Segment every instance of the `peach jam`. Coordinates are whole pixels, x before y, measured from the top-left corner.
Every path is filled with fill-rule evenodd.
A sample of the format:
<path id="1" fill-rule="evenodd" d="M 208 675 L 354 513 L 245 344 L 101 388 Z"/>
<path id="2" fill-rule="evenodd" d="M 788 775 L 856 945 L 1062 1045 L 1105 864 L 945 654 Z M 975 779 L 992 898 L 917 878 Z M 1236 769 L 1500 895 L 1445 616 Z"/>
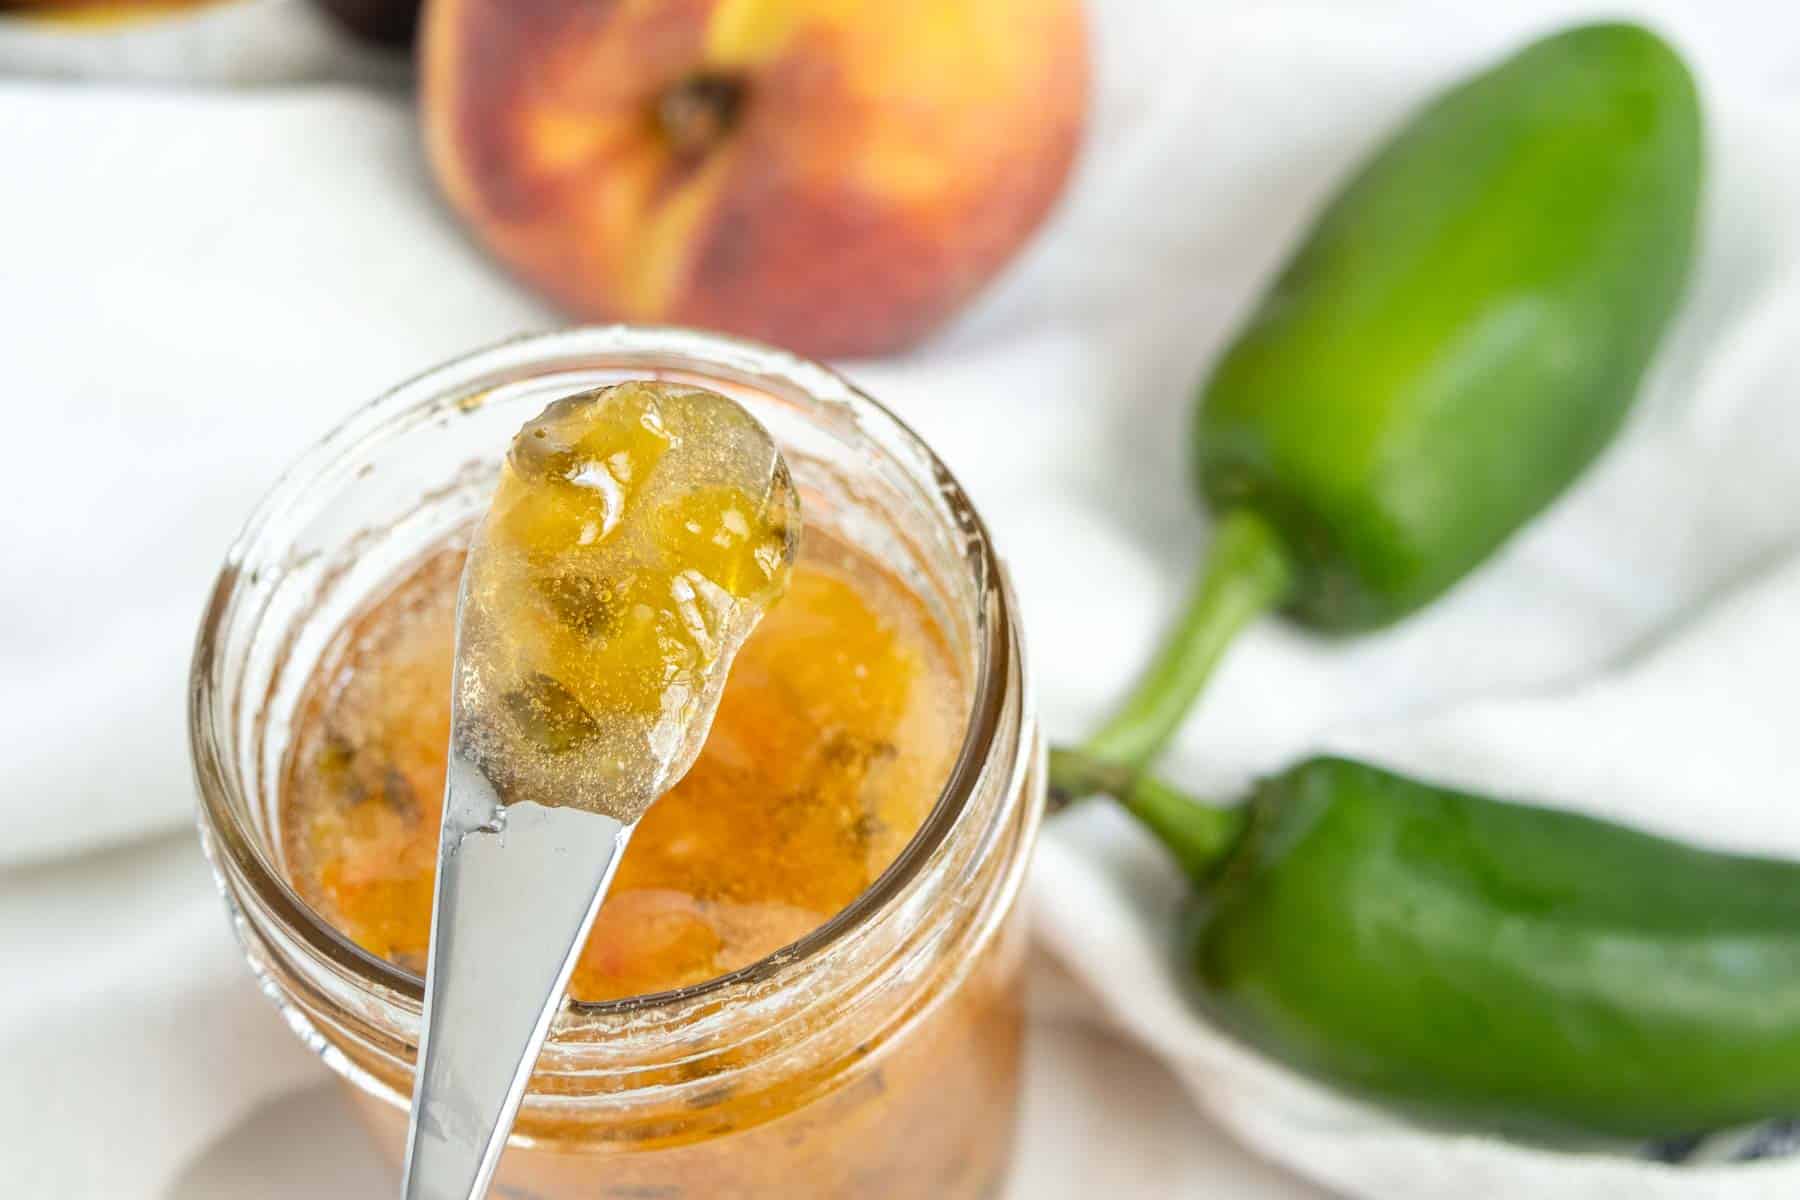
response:
<path id="1" fill-rule="evenodd" d="M 787 466 L 770 436 L 742 406 L 709 389 L 639 379 L 558 399 L 525 425 L 511 442 L 489 512 L 474 535 L 463 574 L 457 621 L 452 737 L 505 801 L 580 808 L 633 823 L 688 770 L 703 743 L 734 655 L 764 613 L 784 592 L 800 533 L 801 515 Z"/>
<path id="2" fill-rule="evenodd" d="M 689 773 L 647 812 L 623 860 L 572 982 L 572 995 L 591 1002 L 695 984 L 749 964 L 808 934 L 856 898 L 891 862 L 919 826 L 947 776 L 966 717 L 967 688 L 918 602 L 877 565 L 824 534 L 810 535 L 784 600 L 774 606 L 737 656 L 709 736 Z M 456 595 L 464 554 L 446 548 L 431 556 L 350 626 L 314 675 L 289 760 L 282 821 L 293 883 L 326 918 L 370 952 L 422 972 L 430 923 L 449 722 Z"/>
<path id="3" fill-rule="evenodd" d="M 467 541 L 503 477 L 497 450 L 546 407 L 633 379 L 714 391 L 744 406 L 779 448 L 804 516 L 785 591 L 739 648 L 697 759 L 638 826 L 538 1062 L 489 1195 L 505 1200 L 809 1200 L 988 1200 L 1004 1186 L 1020 1084 L 1024 923 L 1018 900 L 1044 787 L 1012 597 L 985 527 L 946 467 L 898 420 L 828 369 L 767 348 L 691 331 L 611 327 L 522 339 L 467 356 L 414 379 L 353 416 L 284 475 L 248 521 L 217 580 L 196 648 L 189 715 L 204 842 L 249 964 L 289 1027 L 322 1057 L 380 1147 L 398 1163 L 413 1078 L 451 704 L 454 604 Z M 724 554 L 718 571 L 755 570 L 764 514 L 702 497 L 698 537 Z M 529 594 L 555 617 L 626 633 L 613 573 L 600 592 L 557 584 Z M 514 706 L 559 741 L 561 700 Z M 590 715 L 617 699 L 575 694 Z"/>

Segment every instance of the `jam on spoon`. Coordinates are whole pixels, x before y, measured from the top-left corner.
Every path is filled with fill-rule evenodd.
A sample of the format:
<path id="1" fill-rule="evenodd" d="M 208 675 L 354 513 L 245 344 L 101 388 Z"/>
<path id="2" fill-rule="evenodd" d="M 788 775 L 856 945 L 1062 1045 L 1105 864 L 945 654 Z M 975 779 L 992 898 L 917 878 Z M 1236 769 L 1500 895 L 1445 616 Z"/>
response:
<path id="1" fill-rule="evenodd" d="M 420 1200 L 480 1196 L 490 1178 L 537 1055 L 620 856 L 638 819 L 692 764 L 710 727 L 732 657 L 786 585 L 799 539 L 799 504 L 785 463 L 768 432 L 732 400 L 711 391 L 669 383 L 629 382 L 557 401 L 520 431 L 507 456 L 492 505 L 470 548 L 460 595 L 449 761 L 420 1050 L 403 1194 Z"/>

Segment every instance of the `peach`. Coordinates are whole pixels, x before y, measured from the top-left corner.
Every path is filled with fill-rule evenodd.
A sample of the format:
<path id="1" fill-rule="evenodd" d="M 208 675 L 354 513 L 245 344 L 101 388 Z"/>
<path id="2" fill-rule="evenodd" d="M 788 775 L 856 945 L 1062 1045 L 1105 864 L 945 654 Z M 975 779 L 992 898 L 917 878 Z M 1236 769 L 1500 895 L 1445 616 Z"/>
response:
<path id="1" fill-rule="evenodd" d="M 450 201 L 485 245 L 515 272 L 581 318 L 688 324 L 736 332 L 820 356 L 874 355 L 911 345 L 953 315 L 1008 261 L 1043 218 L 1064 184 L 1079 141 L 1088 88 L 1086 31 L 1076 0 L 430 0 L 422 28 L 423 115 L 432 163 Z"/>

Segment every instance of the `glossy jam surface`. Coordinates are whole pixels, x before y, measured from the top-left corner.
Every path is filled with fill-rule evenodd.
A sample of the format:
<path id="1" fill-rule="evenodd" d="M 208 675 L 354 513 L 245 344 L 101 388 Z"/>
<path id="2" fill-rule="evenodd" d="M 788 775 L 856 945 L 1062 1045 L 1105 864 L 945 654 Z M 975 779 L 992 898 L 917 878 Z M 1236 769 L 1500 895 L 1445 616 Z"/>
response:
<path id="1" fill-rule="evenodd" d="M 967 687 L 921 602 L 881 567 L 816 529 L 807 533 L 787 591 L 737 653 L 709 736 L 690 772 L 649 810 L 633 838 L 573 980 L 572 995 L 590 1001 L 647 993 L 700 982 L 757 960 L 824 923 L 862 892 L 899 853 L 937 799 L 960 744 L 968 708 Z M 447 549 L 427 560 L 347 629 L 316 672 L 300 712 L 283 793 L 283 831 L 289 877 L 330 923 L 368 950 L 415 971 L 424 967 L 450 714 L 455 601 L 462 554 Z"/>
<path id="2" fill-rule="evenodd" d="M 524 426 L 511 445 L 488 513 L 474 537 L 464 578 L 454 705 L 454 737 L 506 800 L 571 805 L 634 821 L 688 769 L 704 740 L 733 658 L 749 633 L 785 590 L 800 534 L 800 507 L 785 463 L 767 431 L 737 403 L 715 392 L 675 383 L 625 382 L 558 400 Z"/>

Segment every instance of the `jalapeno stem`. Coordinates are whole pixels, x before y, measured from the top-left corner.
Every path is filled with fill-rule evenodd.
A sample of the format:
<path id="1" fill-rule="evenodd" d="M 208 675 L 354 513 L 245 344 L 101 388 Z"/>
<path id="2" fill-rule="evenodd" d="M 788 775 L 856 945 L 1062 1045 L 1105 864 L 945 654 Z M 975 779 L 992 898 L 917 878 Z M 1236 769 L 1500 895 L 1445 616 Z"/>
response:
<path id="1" fill-rule="evenodd" d="M 1282 603 L 1293 586 L 1294 572 L 1280 536 L 1264 518 L 1245 508 L 1224 513 L 1180 618 L 1165 639 L 1152 664 L 1114 715 L 1082 747 L 1090 758 L 1137 771 L 1156 759 L 1183 721 L 1233 639 L 1250 622 Z"/>
<path id="2" fill-rule="evenodd" d="M 1189 878 L 1198 884 L 1210 878 L 1242 833 L 1248 814 L 1241 806 L 1228 807 L 1203 802 L 1156 778 L 1118 765 L 1098 761 L 1081 751 L 1053 747 L 1050 753 L 1049 805 L 1053 813 L 1082 798 L 1107 793 L 1136 817 L 1166 847 Z"/>

